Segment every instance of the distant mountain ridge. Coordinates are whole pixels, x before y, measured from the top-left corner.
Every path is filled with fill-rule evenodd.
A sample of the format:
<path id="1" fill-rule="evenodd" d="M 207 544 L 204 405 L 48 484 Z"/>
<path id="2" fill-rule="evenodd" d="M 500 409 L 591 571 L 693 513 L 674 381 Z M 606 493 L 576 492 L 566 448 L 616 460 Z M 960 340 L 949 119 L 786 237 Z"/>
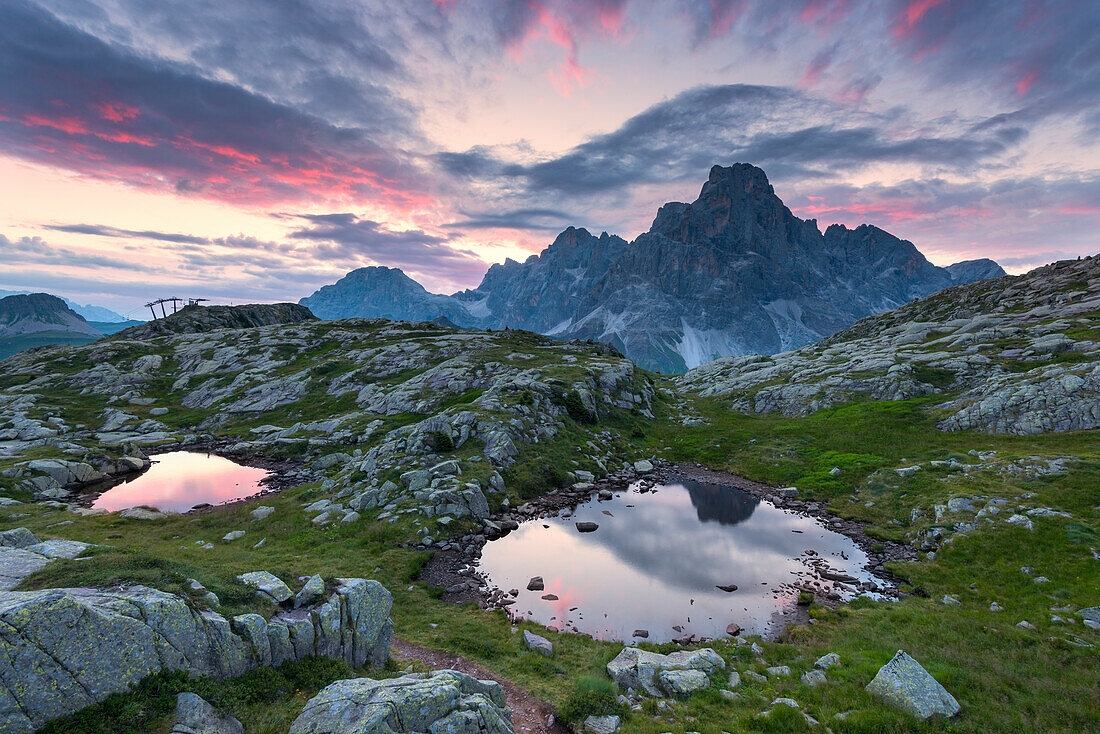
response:
<path id="1" fill-rule="evenodd" d="M 913 244 L 872 225 L 831 225 L 822 234 L 815 220 L 800 220 L 778 199 L 763 170 L 748 164 L 714 167 L 693 203 L 671 202 L 660 207 L 649 231 L 630 242 L 606 232 L 597 237 L 582 228 L 567 227 L 547 249 L 521 263 L 511 260 L 490 267 L 478 288 L 446 296 L 430 293 L 397 269 L 363 268 L 301 300 L 320 318 L 375 317 L 428 321 L 441 316 L 461 326 L 484 328 L 520 328 L 564 338 L 587 338 L 610 342 L 641 366 L 664 372 L 681 372 L 719 357 L 755 353 L 772 354 L 805 346 L 875 313 L 886 311 L 947 287 L 1005 274 L 998 264 L 988 259 L 961 262 L 945 268 L 932 265 Z"/>
<path id="2" fill-rule="evenodd" d="M 90 304 L 80 304 L 68 298 L 61 296 L 57 296 L 72 310 L 90 322 L 113 323 L 121 323 L 127 321 L 126 317 L 107 308 Z M 0 290 L 0 298 L 12 295 L 27 295 L 33 291 L 14 291 Z"/>
<path id="3" fill-rule="evenodd" d="M 0 299 L 0 360 L 33 347 L 54 344 L 80 345 L 102 337 L 103 333 L 91 325 L 81 316 L 68 307 L 62 299 L 45 293 L 10 295 Z"/>

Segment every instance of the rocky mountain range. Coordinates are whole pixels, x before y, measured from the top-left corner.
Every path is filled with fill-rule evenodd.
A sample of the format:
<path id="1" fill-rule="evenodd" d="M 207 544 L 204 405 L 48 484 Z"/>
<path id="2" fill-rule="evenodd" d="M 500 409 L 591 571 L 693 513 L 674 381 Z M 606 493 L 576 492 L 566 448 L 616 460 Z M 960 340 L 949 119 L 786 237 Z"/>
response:
<path id="1" fill-rule="evenodd" d="M 912 244 L 874 226 L 830 226 L 822 234 L 815 220 L 798 219 L 781 201 L 761 169 L 745 163 L 727 167 L 715 166 L 694 203 L 670 202 L 660 208 L 649 230 L 630 243 L 618 236 L 569 227 L 547 249 L 521 263 L 510 260 L 490 267 L 479 287 L 448 296 L 430 293 L 400 271 L 388 268 L 363 268 L 301 300 L 319 317 L 329 319 L 355 316 L 423 320 L 443 318 L 457 325 L 481 328 L 521 328 L 561 338 L 594 339 L 611 343 L 642 366 L 656 371 L 681 372 L 719 357 L 755 353 L 772 354 L 808 345 L 873 313 L 883 312 L 947 287 L 1005 274 L 992 260 L 965 261 L 945 268 L 933 265 Z"/>

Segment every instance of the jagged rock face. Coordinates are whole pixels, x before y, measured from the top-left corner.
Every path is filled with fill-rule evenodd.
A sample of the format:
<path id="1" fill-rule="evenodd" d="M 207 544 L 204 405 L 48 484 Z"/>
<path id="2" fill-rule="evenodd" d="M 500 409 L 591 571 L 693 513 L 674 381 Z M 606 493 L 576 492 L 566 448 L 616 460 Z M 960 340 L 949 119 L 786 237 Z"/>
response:
<path id="1" fill-rule="evenodd" d="M 0 337 L 47 331 L 59 331 L 98 337 L 102 334 L 87 323 L 85 319 L 73 311 L 59 298 L 43 293 L 35 293 L 27 295 L 17 295 L 0 298 Z"/>
<path id="2" fill-rule="evenodd" d="M 539 256 L 531 256 L 522 264 L 511 260 L 491 266 L 477 290 L 456 294 L 472 315 L 497 328 L 505 326 L 554 335 L 565 332 L 583 304 L 597 299 L 602 277 L 629 245 L 623 238 L 603 233 L 597 238 L 586 230 L 570 227 L 564 231 Z"/>
<path id="3" fill-rule="evenodd" d="M 237 306 L 209 306 L 189 305 L 165 317 L 120 331 L 110 338 L 115 339 L 140 340 L 176 334 L 201 333 L 226 329 L 241 329 L 284 324 L 292 324 L 316 319 L 309 309 L 301 305 L 288 303 L 272 304 L 249 304 Z"/>
<path id="4" fill-rule="evenodd" d="M 540 255 L 491 267 L 477 289 L 443 297 L 405 285 L 405 305 L 380 303 L 381 298 L 360 298 L 352 288 L 324 293 L 326 299 L 345 299 L 348 305 L 330 311 L 342 315 L 434 318 L 441 314 L 460 326 L 525 329 L 564 338 L 595 339 L 611 343 L 641 366 L 664 372 L 680 372 L 722 356 L 756 353 L 770 354 L 803 346 L 846 327 L 865 316 L 890 309 L 949 286 L 1005 274 L 993 261 L 972 261 L 947 268 L 934 266 L 910 243 L 868 224 L 852 230 L 837 224 L 820 233 L 816 221 L 798 219 L 776 195 L 763 170 L 745 163 L 727 167 L 715 166 L 694 203 L 670 202 L 660 208 L 650 230 L 631 243 L 603 232 L 598 238 L 584 229 L 568 228 Z M 302 302 L 311 305 L 324 289 Z"/>
<path id="5" fill-rule="evenodd" d="M 899 400 L 942 394 L 946 400 L 936 407 L 945 413 L 938 426 L 945 430 L 977 430 L 1024 435 L 1046 432 L 1100 428 L 1100 256 L 1054 263 L 1021 276 L 990 279 L 951 288 L 886 313 L 871 316 L 817 344 L 787 353 L 723 358 L 691 370 L 678 380 L 682 391 L 729 398 L 733 408 L 748 412 L 779 412 L 800 416 L 856 398 Z"/>
<path id="6" fill-rule="evenodd" d="M 52 719 L 101 701 L 112 693 L 130 690 L 145 676 L 164 670 L 182 670 L 197 676 L 236 677 L 259 665 L 273 665 L 314 655 L 343 658 L 352 666 L 385 665 L 392 635 L 392 623 L 388 617 L 393 597 L 375 581 L 343 579 L 337 592 L 321 608 L 287 612 L 267 620 L 256 614 L 244 614 L 229 620 L 214 612 L 198 612 L 181 597 L 141 586 L 121 591 L 101 592 L 85 589 L 54 589 L 42 591 L 0 593 L 0 717 L 0 730 L 17 734 L 33 732 Z"/>
<path id="7" fill-rule="evenodd" d="M 312 295 L 301 300 L 301 304 L 323 319 L 338 319 L 365 316 L 414 321 L 430 321 L 443 318 L 459 323 L 469 323 L 471 317 L 465 308 L 449 297 L 429 293 L 418 283 L 396 268 L 378 267 L 365 267 L 350 272 L 335 284 L 323 287 Z"/>

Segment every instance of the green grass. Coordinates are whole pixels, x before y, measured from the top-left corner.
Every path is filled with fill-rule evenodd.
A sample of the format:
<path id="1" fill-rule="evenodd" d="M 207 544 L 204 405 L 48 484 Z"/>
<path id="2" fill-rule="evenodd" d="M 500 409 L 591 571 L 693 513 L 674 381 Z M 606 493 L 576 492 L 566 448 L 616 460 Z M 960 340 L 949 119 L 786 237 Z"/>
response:
<path id="1" fill-rule="evenodd" d="M 90 561 L 57 561 L 25 581 L 23 588 L 140 583 L 191 596 L 186 580 L 193 577 L 221 597 L 224 614 L 275 612 L 234 579 L 241 572 L 268 569 L 297 589 L 299 576 L 376 578 L 394 593 L 396 634 L 417 644 L 462 654 L 544 698 L 569 722 L 600 711 L 622 713 L 626 732 L 800 731 L 806 728 L 801 715 L 783 710 L 757 719 L 775 697 L 789 696 L 833 732 L 894 732 L 1087 731 L 1100 729 L 1100 701 L 1095 672 L 1096 651 L 1063 642 L 1069 634 L 1100 644 L 1095 631 L 1050 622 L 1050 607 L 1099 605 L 1100 565 L 1090 549 L 1100 550 L 1100 444 L 1094 431 L 1021 437 L 937 431 L 936 397 L 894 402 L 856 401 L 800 417 L 736 414 L 724 400 L 662 397 L 656 401 L 653 421 L 632 410 L 610 410 L 594 419 L 567 398 L 574 383 L 587 377 L 584 365 L 560 362 L 563 346 L 527 332 L 498 332 L 499 341 L 478 356 L 503 362 L 514 350 L 534 354 L 521 366 L 545 371 L 569 416 L 554 439 L 520 445 L 516 463 L 502 472 L 514 503 L 561 485 L 577 468 L 601 473 L 595 454 L 609 452 L 606 468 L 654 454 L 675 461 L 694 461 L 775 485 L 792 485 L 841 516 L 860 520 L 874 537 L 907 543 L 907 534 L 932 527 L 931 507 L 955 496 L 1002 497 L 1068 511 L 1074 518 L 1035 518 L 1032 532 L 1003 524 L 954 537 L 933 559 L 891 566 L 915 594 L 894 602 L 858 601 L 835 610 L 813 605 L 814 625 L 794 628 L 786 639 L 762 644 L 768 665 L 787 664 L 796 672 L 791 679 L 741 683 L 737 702 L 719 696 L 720 675 L 711 689 L 662 709 L 649 700 L 640 713 L 616 705 L 605 667 L 622 645 L 552 631 L 524 622 L 515 631 L 503 613 L 441 602 L 438 591 L 415 578 L 431 554 L 408 547 L 419 527 L 407 516 L 394 523 L 378 521 L 376 509 L 354 524 L 314 528 L 302 505 L 324 496 L 317 484 L 303 485 L 259 500 L 277 509 L 267 520 L 252 521 L 249 503 L 144 523 L 111 516 L 82 517 L 36 504 L 0 509 L 0 524 L 102 545 Z M 49 732 L 166 732 L 175 694 L 185 685 L 238 715 L 249 733 L 284 734 L 312 691 L 353 671 L 306 662 L 302 669 L 257 672 L 236 681 L 183 681 L 169 674 L 151 679 L 142 687 L 53 725 Z M 863 689 L 872 676 L 900 648 L 917 658 L 964 706 L 955 721 L 922 724 L 878 704 Z M 266 413 L 236 416 L 213 430 L 221 437 L 246 436 L 249 428 L 266 423 L 286 426 L 356 409 L 352 396 L 333 398 L 315 386 L 304 399 Z M 927 464 L 937 458 L 976 464 L 971 450 L 999 452 L 992 463 L 1001 468 L 1027 456 L 1074 456 L 1082 458 L 1066 475 L 1037 478 L 991 469 L 966 475 Z M 104 400 L 60 390 L 35 408 L 56 411 L 70 423 L 97 425 Z M 157 378 L 142 389 L 171 409 L 161 420 L 174 427 L 194 427 L 217 412 L 182 408 L 169 378 Z M 316 363 L 314 374 L 329 378 L 348 370 L 325 346 L 307 353 L 287 344 L 287 375 Z M 840 654 L 844 665 L 828 672 L 829 684 L 810 690 L 797 677 L 829 650 Z M 724 639 L 711 644 L 735 670 L 763 670 L 746 648 Z M 468 460 L 482 448 L 472 441 L 454 451 L 469 476 L 485 481 L 491 468 Z M 554 642 L 555 656 L 546 659 L 522 647 L 521 629 L 530 629 Z M 89 366 L 78 351 L 59 355 L 57 369 L 69 374 Z M 447 409 L 471 405 L 483 392 L 472 389 L 442 398 Z M 916 371 L 915 378 L 942 388 L 952 381 L 948 370 Z M 384 417 L 384 432 L 424 419 L 422 414 Z M 1019 571 L 1029 565 L 1052 581 L 1040 586 Z M 528 406 L 540 397 L 519 391 L 504 401 Z M 903 479 L 892 469 L 918 462 L 923 469 Z M 361 345 L 378 346 L 387 341 L 368 328 Z M 636 379 L 668 387 L 670 381 L 640 371 Z M 704 426 L 682 426 L 684 413 L 704 417 Z M 240 528 L 247 536 L 224 545 L 219 538 Z M 0 387 L 16 385 L 23 376 L 0 375 Z M 1040 628 L 1031 633 L 1014 627 L 1023 618 Z M 946 593 L 961 599 L 960 607 L 938 603 Z M 144 418 L 148 409 L 126 405 L 126 410 Z M 354 675 L 390 675 L 393 671 L 354 671 Z M 54 455 L 46 446 L 25 457 Z M 210 541 L 215 547 L 204 551 L 195 541 Z M 940 527 L 969 517 L 946 517 Z M 988 610 L 994 600 L 1006 611 Z M 923 513 L 911 524 L 914 507 Z"/>

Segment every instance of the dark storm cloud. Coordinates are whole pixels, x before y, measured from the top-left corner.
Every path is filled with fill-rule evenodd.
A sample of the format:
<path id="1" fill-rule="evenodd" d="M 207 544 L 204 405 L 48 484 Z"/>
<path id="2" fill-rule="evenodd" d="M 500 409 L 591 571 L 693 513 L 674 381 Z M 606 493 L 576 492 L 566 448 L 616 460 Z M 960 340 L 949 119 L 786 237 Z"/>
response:
<path id="1" fill-rule="evenodd" d="M 484 229 L 495 229 L 500 228 L 520 230 L 558 232 L 576 218 L 560 210 L 531 208 L 505 211 L 483 212 L 472 213 L 463 211 L 458 213 L 466 218 L 444 225 L 445 228 L 453 230 Z"/>
<path id="2" fill-rule="evenodd" d="M 174 187 L 224 199 L 265 202 L 316 196 L 363 197 L 401 208 L 426 200 L 414 173 L 398 153 L 374 142 L 359 128 L 340 127 L 235 85 L 203 78 L 197 69 L 124 50 L 61 21 L 44 9 L 17 0 L 0 5 L 0 141 L 5 153 L 101 178 L 154 187 Z"/>
<path id="3" fill-rule="evenodd" d="M 522 182 L 528 194 L 552 192 L 559 196 L 576 196 L 624 190 L 640 184 L 695 178 L 716 162 L 751 161 L 778 177 L 814 177 L 849 172 L 875 162 L 905 162 L 964 170 L 1001 155 L 1027 135 L 1025 128 L 1001 121 L 967 129 L 940 133 L 918 132 L 905 137 L 885 130 L 898 121 L 856 114 L 843 117 L 833 104 L 787 87 L 743 85 L 699 86 L 655 105 L 633 117 L 611 133 L 595 136 L 558 157 L 530 164 L 507 162 L 490 149 L 482 148 L 436 156 L 437 163 L 454 176 Z"/>
<path id="4" fill-rule="evenodd" d="M 437 236 L 418 230 L 395 231 L 376 221 L 360 218 L 349 212 L 317 215 L 303 215 L 299 218 L 310 224 L 289 234 L 292 239 L 313 241 L 318 244 L 313 249 L 314 256 L 322 260 L 333 258 L 349 260 L 365 257 L 377 263 L 382 263 L 427 276 L 446 279 L 477 276 L 484 272 L 486 265 L 475 252 L 455 248 L 447 244 L 450 238 Z"/>

